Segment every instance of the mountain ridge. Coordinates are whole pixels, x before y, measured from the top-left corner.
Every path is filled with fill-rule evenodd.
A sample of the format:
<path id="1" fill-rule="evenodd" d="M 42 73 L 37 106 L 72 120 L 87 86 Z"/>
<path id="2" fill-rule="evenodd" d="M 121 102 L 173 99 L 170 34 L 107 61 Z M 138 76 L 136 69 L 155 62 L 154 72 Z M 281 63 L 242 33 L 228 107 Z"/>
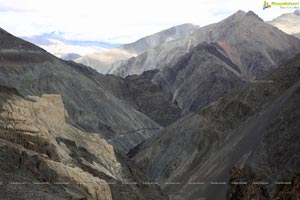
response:
<path id="1" fill-rule="evenodd" d="M 286 140 L 300 141 L 296 131 L 298 126 L 294 119 L 298 117 L 298 111 L 295 111 L 299 102 L 299 71 L 300 54 L 285 63 L 265 77 L 248 84 L 241 89 L 233 91 L 227 94 L 208 106 L 184 117 L 162 131 L 158 137 L 147 142 L 133 158 L 148 176 L 159 182 L 164 191 L 168 193 L 171 199 L 197 199 L 201 197 L 211 199 L 225 199 L 227 187 L 222 185 L 212 185 L 208 184 L 200 185 L 188 184 L 192 182 L 202 182 L 209 183 L 213 181 L 229 181 L 229 169 L 234 165 L 248 164 L 254 166 L 259 174 L 276 181 L 287 172 L 297 169 L 300 163 L 294 156 L 293 152 L 297 151 L 297 145 L 292 145 Z M 181 183 L 177 185 L 162 184 L 166 181 Z M 277 154 L 278 148 L 285 151 L 284 155 Z M 286 165 L 284 160 L 290 158 L 294 161 Z M 281 165 L 285 165 L 286 170 L 282 170 Z M 278 167 L 274 162 L 281 163 Z"/>
<path id="2" fill-rule="evenodd" d="M 142 128 L 161 128 L 158 124 L 137 110 L 132 105 L 123 102 L 112 94 L 108 89 L 103 87 L 100 82 L 95 81 L 81 72 L 74 68 L 74 64 L 58 59 L 40 48 L 25 41 L 17 38 L 4 31 L 1 31 L 0 38 L 2 42 L 0 46 L 0 66 L 1 70 L 0 75 L 0 84 L 15 88 L 25 95 L 40 95 L 46 93 L 61 94 L 67 110 L 70 116 L 68 119 L 72 124 L 91 132 L 101 132 L 106 139 L 117 137 L 118 133 L 126 132 Z M 148 131 L 140 132 L 136 133 L 135 137 L 121 138 L 117 141 L 122 144 L 114 144 L 118 151 L 127 151 L 138 143 L 158 132 L 152 129 Z M 121 143 L 124 139 L 129 142 Z M 81 67 L 84 72 L 87 69 Z M 102 75 L 99 75 L 100 80 Z"/>
<path id="3" fill-rule="evenodd" d="M 134 57 L 142 53 L 148 49 L 153 48 L 157 46 L 161 43 L 169 40 L 173 40 L 177 38 L 184 37 L 188 35 L 192 32 L 198 28 L 198 27 L 192 24 L 182 24 L 153 34 L 149 36 L 144 37 L 134 42 L 129 44 L 125 44 L 114 49 L 94 54 L 87 55 L 75 60 L 77 62 L 93 67 L 102 73 L 111 73 L 117 68 L 125 61 L 132 57 Z"/>
<path id="4" fill-rule="evenodd" d="M 104 42 L 91 41 L 69 40 L 64 38 L 64 33 L 62 32 L 49 32 L 51 33 L 46 33 L 39 35 L 30 36 L 26 36 L 20 37 L 23 39 L 27 41 L 35 44 L 56 56 L 65 60 L 71 60 L 76 59 L 82 56 L 83 55 L 96 52 L 105 50 L 113 48 L 120 45 L 121 44 L 112 44 Z M 73 55 L 76 54 L 76 57 Z"/>
<path id="5" fill-rule="evenodd" d="M 161 70 L 165 67 L 171 64 L 173 60 L 189 52 L 189 50 L 203 42 L 218 42 L 221 46 L 223 43 L 223 47 L 234 63 L 239 66 L 243 65 L 247 65 L 247 63 L 240 63 L 239 56 L 240 52 L 243 52 L 240 46 L 243 45 L 242 41 L 247 41 L 248 45 L 243 48 L 248 49 L 256 44 L 258 48 L 266 48 L 259 50 L 267 54 L 266 44 L 269 48 L 279 50 L 286 48 L 289 46 L 297 46 L 292 43 L 297 43 L 297 39 L 289 38 L 284 41 L 282 37 L 288 38 L 289 36 L 280 33 L 271 26 L 263 22 L 256 14 L 251 11 L 247 12 L 241 11 L 237 11 L 237 12 L 225 19 L 219 22 L 199 28 L 188 38 L 180 39 L 164 43 L 163 44 L 136 57 L 130 59 L 115 70 L 113 73 L 120 76 L 125 77 L 131 74 L 140 74 L 146 70 L 158 69 Z M 273 65 L 277 62 L 275 57 L 271 55 L 265 55 L 268 65 Z M 250 76 L 247 71 L 243 71 L 245 77 Z M 269 38 L 270 35 L 275 38 L 271 41 Z M 250 29 L 249 26 L 257 28 L 258 29 Z M 233 49 L 234 47 L 238 49 Z"/>

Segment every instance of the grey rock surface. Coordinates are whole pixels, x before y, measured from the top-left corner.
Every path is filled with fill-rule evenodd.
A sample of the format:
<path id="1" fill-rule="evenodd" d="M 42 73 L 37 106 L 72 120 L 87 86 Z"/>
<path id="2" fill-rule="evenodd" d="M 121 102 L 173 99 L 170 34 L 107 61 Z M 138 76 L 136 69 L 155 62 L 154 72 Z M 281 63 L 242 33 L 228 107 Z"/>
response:
<path id="1" fill-rule="evenodd" d="M 269 75 L 253 81 L 242 89 L 233 91 L 196 113 L 190 114 L 163 130 L 159 137 L 145 143 L 137 155 L 133 159 L 145 172 L 150 177 L 161 183 L 161 187 L 168 193 L 171 199 L 225 199 L 227 187 L 226 185 L 211 185 L 210 182 L 228 182 L 230 168 L 234 165 L 242 165 L 247 164 L 256 168 L 259 175 L 263 175 L 267 181 L 279 180 L 283 176 L 300 168 L 300 160 L 296 152 L 299 152 L 299 121 L 298 113 L 299 107 L 300 56 L 299 55 L 284 64 Z M 175 185 L 165 184 L 165 181 L 180 183 Z M 198 182 L 206 182 L 202 185 L 192 184 Z"/>
<path id="2" fill-rule="evenodd" d="M 232 62 L 226 55 L 223 49 L 216 43 L 209 44 L 205 42 L 190 50 L 191 52 L 183 56 L 171 65 L 165 68 L 160 72 L 157 73 L 152 80 L 156 84 L 163 89 L 163 91 L 171 97 L 168 97 L 182 109 L 184 115 L 195 111 L 209 104 L 225 94 L 231 89 L 241 87 L 247 82 L 242 76 L 239 67 Z"/>
<path id="3" fill-rule="evenodd" d="M 156 133 L 160 126 L 144 114 L 137 110 L 131 105 L 115 96 L 98 81 L 87 76 L 85 72 L 90 69 L 58 59 L 38 47 L 13 36 L 1 29 L 0 34 L 0 84 L 15 88 L 21 93 L 25 95 L 58 94 L 62 95 L 63 101 L 69 114 L 69 122 L 85 130 L 92 132 L 98 132 L 108 139 L 118 138 L 118 143 L 123 144 L 115 146 L 117 150 L 126 153 L 129 149 Z M 122 137 L 117 137 L 121 134 L 141 129 L 146 129 L 142 132 L 136 132 L 135 136 Z"/>

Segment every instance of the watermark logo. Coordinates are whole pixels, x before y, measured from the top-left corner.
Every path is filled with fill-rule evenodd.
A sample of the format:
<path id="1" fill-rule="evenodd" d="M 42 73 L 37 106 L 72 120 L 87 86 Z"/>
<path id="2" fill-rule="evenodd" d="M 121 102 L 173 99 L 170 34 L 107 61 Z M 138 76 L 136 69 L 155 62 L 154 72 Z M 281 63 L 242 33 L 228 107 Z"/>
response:
<path id="1" fill-rule="evenodd" d="M 275 2 L 268 3 L 267 1 L 264 1 L 263 8 L 263 10 L 276 6 L 284 9 L 287 8 L 294 9 L 298 9 L 300 5 L 300 2 L 289 1 Z"/>
<path id="2" fill-rule="evenodd" d="M 263 10 L 264 10 L 271 7 L 271 3 L 270 5 L 267 1 L 264 1 Z"/>

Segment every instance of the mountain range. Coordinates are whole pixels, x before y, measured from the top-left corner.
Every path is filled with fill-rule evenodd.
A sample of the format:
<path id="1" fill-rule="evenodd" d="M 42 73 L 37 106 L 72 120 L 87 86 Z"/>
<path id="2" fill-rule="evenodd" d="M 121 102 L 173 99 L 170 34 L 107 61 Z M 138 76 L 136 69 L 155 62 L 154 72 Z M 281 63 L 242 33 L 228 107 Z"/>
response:
<path id="1" fill-rule="evenodd" d="M 220 22 L 203 27 L 186 24 L 168 29 L 129 44 L 79 58 L 76 62 L 63 60 L 41 48 L 0 29 L 0 181 L 0 198 L 5 200 L 38 199 L 155 200 L 241 199 L 246 200 L 254 199 L 267 200 L 272 196 L 276 199 L 292 198 L 300 196 L 298 176 L 300 167 L 299 150 L 300 56 L 300 39 L 283 31 L 264 21 L 253 12 L 238 11 Z M 274 183 L 282 180 L 292 180 L 292 186 L 254 185 L 255 181 Z M 247 185 L 234 185 L 231 181 L 249 181 Z M 42 38 L 36 37 L 44 45 L 52 45 Z"/>
<path id="2" fill-rule="evenodd" d="M 148 50 L 153 49 L 157 47 L 166 42 L 175 40 L 179 38 L 184 38 L 189 36 L 192 32 L 199 27 L 191 24 L 183 24 L 154 34 L 141 39 L 133 43 L 123 45 L 116 48 L 111 49 L 111 50 L 93 54 L 86 55 L 82 57 L 75 60 L 75 61 L 95 68 L 98 72 L 103 73 L 108 73 L 112 74 L 116 69 L 130 58 L 138 55 Z"/>
<path id="3" fill-rule="evenodd" d="M 84 55 L 92 53 L 110 49 L 120 45 L 121 44 L 112 44 L 104 42 L 91 41 L 69 40 L 64 38 L 65 33 L 61 32 L 52 32 L 50 33 L 46 33 L 39 35 L 30 36 L 22 37 L 21 38 L 27 41 L 37 45 L 54 55 L 65 60 L 74 60 Z"/>

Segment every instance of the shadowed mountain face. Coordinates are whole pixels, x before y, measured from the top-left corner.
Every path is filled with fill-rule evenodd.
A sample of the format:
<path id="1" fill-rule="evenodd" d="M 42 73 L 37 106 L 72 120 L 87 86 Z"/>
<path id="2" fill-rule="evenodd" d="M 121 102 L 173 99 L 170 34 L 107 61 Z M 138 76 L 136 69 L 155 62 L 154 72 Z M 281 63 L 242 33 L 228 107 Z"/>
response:
<path id="1" fill-rule="evenodd" d="M 125 92 L 114 95 L 113 88 L 127 88 L 130 81 L 126 81 L 122 79 L 112 76 L 103 76 L 86 67 L 72 63 L 66 62 L 56 58 L 38 47 L 17 38 L 1 29 L 0 36 L 0 83 L 3 85 L 16 88 L 21 93 L 25 95 L 40 95 L 46 93 L 61 94 L 64 103 L 69 114 L 68 120 L 76 126 L 88 131 L 95 132 L 99 132 L 106 138 L 113 143 L 117 150 L 126 153 L 129 149 L 138 144 L 145 139 L 150 137 L 158 131 L 161 126 L 158 123 L 165 125 L 177 119 L 181 111 L 165 99 L 157 87 L 151 86 L 152 82 L 148 81 L 148 86 L 141 90 L 136 83 L 132 92 L 138 91 L 140 98 L 134 101 L 122 96 L 126 94 Z M 175 116 L 169 121 L 166 119 L 161 120 L 155 117 L 155 113 L 150 116 L 149 111 L 145 111 L 145 99 L 143 91 L 147 97 L 147 89 L 156 91 L 163 104 L 169 106 L 171 110 L 175 109 Z M 151 112 L 159 111 L 158 105 Z M 140 102 L 141 98 L 142 105 L 138 105 Z M 147 114 L 152 118 L 150 119 Z"/>
<path id="2" fill-rule="evenodd" d="M 124 63 L 130 58 L 138 55 L 150 49 L 156 48 L 163 43 L 181 38 L 189 37 L 198 27 L 191 24 L 184 24 L 182 25 L 176 26 L 162 31 L 146 37 L 140 39 L 134 43 L 126 44 L 110 50 L 92 54 L 86 55 L 76 60 L 76 62 L 84 64 L 92 67 L 101 73 L 113 73 L 115 69 Z"/>
<path id="3" fill-rule="evenodd" d="M 223 49 L 216 43 L 202 43 L 191 50 L 191 52 L 183 56 L 170 67 L 166 67 L 162 71 L 157 73 L 153 79 L 153 82 L 161 87 L 166 94 L 169 94 L 170 98 L 174 102 L 181 108 L 184 114 L 194 111 L 207 105 L 225 94 L 230 90 L 234 88 L 241 87 L 247 82 L 242 76 L 239 67 L 232 62 L 226 55 Z"/>
<path id="4" fill-rule="evenodd" d="M 257 173 L 268 181 L 276 181 L 300 168 L 300 160 L 295 152 L 299 152 L 299 145 L 300 140 L 298 132 L 299 128 L 299 118 L 300 59 L 298 55 L 264 78 L 255 80 L 239 91 L 231 92 L 197 113 L 190 114 L 160 132 L 159 137 L 144 144 L 141 151 L 134 157 L 135 162 L 140 166 L 148 176 L 153 178 L 161 183 L 161 187 L 174 199 L 198 199 L 202 197 L 209 199 L 225 199 L 227 189 L 226 185 L 211 185 L 210 182 L 228 182 L 230 167 L 247 164 L 254 167 Z M 180 183 L 174 185 L 164 184 L 164 181 Z M 188 183 L 206 182 L 202 185 Z"/>
<path id="5" fill-rule="evenodd" d="M 60 95 L 47 94 L 40 97 L 34 96 L 21 96 L 14 90 L 6 87 L 0 86 L 0 159 L 1 163 L 0 170 L 0 198 L 4 200 L 14 200 L 29 199 L 38 200 L 43 199 L 47 200 L 80 199 L 107 200 L 142 199 L 144 200 L 155 199 L 166 200 L 168 198 L 162 194 L 158 187 L 153 185 L 140 185 L 143 181 L 148 180 L 135 167 L 130 165 L 126 160 L 114 152 L 114 148 L 97 134 L 84 132 L 69 124 L 65 121 L 68 115 L 65 109 Z M 121 182 L 137 182 L 137 185 L 124 184 Z"/>
<path id="6" fill-rule="evenodd" d="M 93 69 L 82 65 L 74 64 L 73 63 L 73 67 L 94 81 L 98 83 L 103 87 L 109 92 L 119 99 L 124 103 L 130 105 L 136 109 L 137 111 L 141 112 L 157 123 L 163 127 L 169 125 L 177 120 L 181 117 L 181 109 L 173 102 L 169 99 L 167 95 L 163 92 L 161 88 L 151 82 L 151 80 L 158 71 L 149 71 L 145 72 L 141 75 L 137 75 L 129 76 L 124 79 L 120 77 L 112 75 L 104 75 L 100 74 Z"/>

